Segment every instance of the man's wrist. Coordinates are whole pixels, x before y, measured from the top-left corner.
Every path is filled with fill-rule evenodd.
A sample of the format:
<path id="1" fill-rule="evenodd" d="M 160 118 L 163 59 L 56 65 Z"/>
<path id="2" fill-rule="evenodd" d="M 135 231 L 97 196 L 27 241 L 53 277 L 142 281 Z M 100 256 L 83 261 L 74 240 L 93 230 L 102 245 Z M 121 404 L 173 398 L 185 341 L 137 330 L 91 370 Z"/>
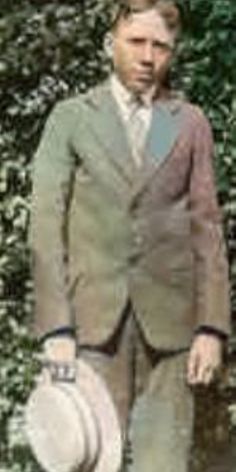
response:
<path id="1" fill-rule="evenodd" d="M 42 346 L 43 350 L 43 357 L 45 362 L 50 362 L 63 365 L 65 364 L 72 363 L 75 361 L 77 353 L 77 345 L 76 338 L 72 330 L 68 329 L 61 328 L 55 331 L 51 331 L 46 337 L 44 337 Z"/>
<path id="2" fill-rule="evenodd" d="M 209 325 L 200 325 L 195 331 L 195 336 L 203 334 L 206 335 L 213 336 L 220 340 L 223 343 L 227 342 L 228 338 L 228 335 L 224 332 L 219 329 Z"/>

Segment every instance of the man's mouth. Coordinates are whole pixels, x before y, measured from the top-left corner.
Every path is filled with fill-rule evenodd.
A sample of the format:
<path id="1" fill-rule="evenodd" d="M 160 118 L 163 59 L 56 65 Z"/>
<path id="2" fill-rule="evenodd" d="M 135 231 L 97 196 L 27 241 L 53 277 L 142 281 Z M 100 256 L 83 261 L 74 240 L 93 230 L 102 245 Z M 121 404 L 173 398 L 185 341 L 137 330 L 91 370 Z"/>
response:
<path id="1" fill-rule="evenodd" d="M 136 80 L 140 82 L 147 83 L 149 84 L 152 83 L 153 79 L 151 74 L 146 74 L 140 73 L 136 75 Z"/>
<path id="2" fill-rule="evenodd" d="M 152 81 L 153 75 L 151 71 L 149 70 L 142 70 L 140 71 L 136 71 L 135 75 L 139 80 L 148 81 Z"/>

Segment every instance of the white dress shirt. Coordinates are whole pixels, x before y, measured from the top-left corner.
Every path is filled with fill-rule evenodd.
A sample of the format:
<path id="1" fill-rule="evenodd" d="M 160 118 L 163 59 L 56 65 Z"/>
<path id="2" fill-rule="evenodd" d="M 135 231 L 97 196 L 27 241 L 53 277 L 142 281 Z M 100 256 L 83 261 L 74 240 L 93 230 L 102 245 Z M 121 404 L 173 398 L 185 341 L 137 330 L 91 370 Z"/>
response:
<path id="1" fill-rule="evenodd" d="M 115 73 L 111 77 L 111 87 L 113 95 L 118 105 L 119 110 L 122 118 L 125 123 L 125 125 L 130 118 L 130 114 L 132 113 L 133 104 L 135 103 L 135 96 L 123 85 Z M 146 130 L 148 130 L 151 121 L 152 113 L 152 104 L 151 100 L 143 96 L 143 104 L 140 108 L 140 113 L 142 113 L 143 120 L 144 124 Z"/>
<path id="2" fill-rule="evenodd" d="M 111 75 L 111 87 L 112 93 L 118 106 L 118 110 L 125 127 L 131 147 L 134 159 L 138 167 L 141 163 L 141 143 L 144 144 L 151 123 L 152 115 L 152 100 L 147 96 L 143 96 L 139 97 L 139 100 L 122 84 L 116 74 Z M 132 137 L 132 123 L 135 114 L 139 116 L 134 119 L 136 120 L 135 126 L 137 128 Z M 138 117 L 139 124 L 136 122 Z"/>

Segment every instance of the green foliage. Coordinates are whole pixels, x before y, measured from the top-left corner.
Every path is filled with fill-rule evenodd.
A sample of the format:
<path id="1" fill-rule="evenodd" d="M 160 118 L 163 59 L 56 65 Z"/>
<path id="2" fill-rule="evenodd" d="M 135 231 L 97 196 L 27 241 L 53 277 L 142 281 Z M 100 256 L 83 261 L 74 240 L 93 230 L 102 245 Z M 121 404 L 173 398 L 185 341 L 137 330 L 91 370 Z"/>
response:
<path id="1" fill-rule="evenodd" d="M 27 242 L 31 186 L 30 172 L 32 159 L 47 115 L 57 100 L 86 89 L 104 78 L 110 68 L 103 51 L 103 38 L 109 18 L 108 0 L 17 0 L 1 0 L 0 23 L 0 101 L 1 105 L 0 124 L 0 151 L 1 155 L 0 172 L 0 328 L 1 332 L 0 355 L 0 468 L 2 472 L 34 472 L 38 469 L 24 445 L 24 438 L 20 435 L 22 416 L 22 406 L 32 385 L 37 359 L 30 335 L 30 318 L 32 314 L 32 284 L 30 274 L 30 257 Z M 236 122 L 235 76 L 236 50 L 235 26 L 236 22 L 236 3 L 231 0 L 178 0 L 185 6 L 187 31 L 179 46 L 178 58 L 173 66 L 173 79 L 177 86 L 183 88 L 190 99 L 202 106 L 211 120 L 216 140 L 216 165 L 219 196 L 225 213 L 226 229 L 229 244 L 233 293 L 232 297 L 234 314 L 236 310 Z"/>
<path id="2" fill-rule="evenodd" d="M 236 38 L 234 27 L 236 16 L 236 3 L 229 0 L 191 0 L 187 19 L 188 29 L 185 39 L 180 48 L 179 64 L 183 87 L 191 99 L 203 107 L 213 126 L 215 141 L 216 168 L 219 197 L 224 209 L 226 224 L 226 234 L 228 242 L 232 288 L 232 309 L 234 317 L 236 313 L 236 93 L 236 70 L 234 66 L 236 59 Z"/>
<path id="3" fill-rule="evenodd" d="M 78 91 L 82 91 L 104 77 L 107 67 L 103 52 L 103 36 L 107 19 L 104 2 L 87 1 L 85 6 L 78 2 L 23 2 L 8 2 L 3 6 L 0 21 L 0 48 L 1 118 L 0 125 L 1 129 L 0 146 L 1 155 L 0 178 L 0 323 L 1 334 L 0 355 L 0 426 L 1 434 L 0 449 L 1 465 L 12 472 L 36 470 L 36 465 L 25 449 L 25 439 L 22 430 L 22 407 L 32 386 L 36 360 L 30 335 L 30 319 L 32 312 L 32 284 L 30 274 L 30 258 L 27 243 L 31 185 L 30 174 L 31 160 L 38 143 L 40 134 L 47 115 L 56 101 Z"/>

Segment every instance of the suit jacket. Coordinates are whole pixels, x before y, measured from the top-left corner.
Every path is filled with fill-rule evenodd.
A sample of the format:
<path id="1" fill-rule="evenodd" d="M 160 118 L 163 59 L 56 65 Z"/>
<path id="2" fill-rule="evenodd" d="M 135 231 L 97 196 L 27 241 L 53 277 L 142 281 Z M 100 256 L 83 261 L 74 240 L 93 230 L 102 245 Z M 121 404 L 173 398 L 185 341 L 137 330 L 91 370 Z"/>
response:
<path id="1" fill-rule="evenodd" d="M 210 127 L 201 110 L 197 107 L 178 99 L 160 99 L 155 102 L 151 127 L 147 139 L 142 168 L 137 169 L 132 158 L 126 134 L 108 84 L 106 82 L 88 93 L 59 103 L 49 117 L 34 161 L 31 227 L 31 242 L 34 254 L 34 272 L 36 301 L 34 325 L 36 334 L 40 336 L 63 325 L 78 328 L 81 343 L 99 344 L 108 339 L 115 330 L 128 297 L 132 299 L 138 319 L 148 342 L 160 349 L 173 349 L 189 345 L 194 330 L 203 325 L 229 333 L 229 304 L 228 271 L 221 225 L 221 216 L 217 203 L 212 164 L 213 145 Z"/>

